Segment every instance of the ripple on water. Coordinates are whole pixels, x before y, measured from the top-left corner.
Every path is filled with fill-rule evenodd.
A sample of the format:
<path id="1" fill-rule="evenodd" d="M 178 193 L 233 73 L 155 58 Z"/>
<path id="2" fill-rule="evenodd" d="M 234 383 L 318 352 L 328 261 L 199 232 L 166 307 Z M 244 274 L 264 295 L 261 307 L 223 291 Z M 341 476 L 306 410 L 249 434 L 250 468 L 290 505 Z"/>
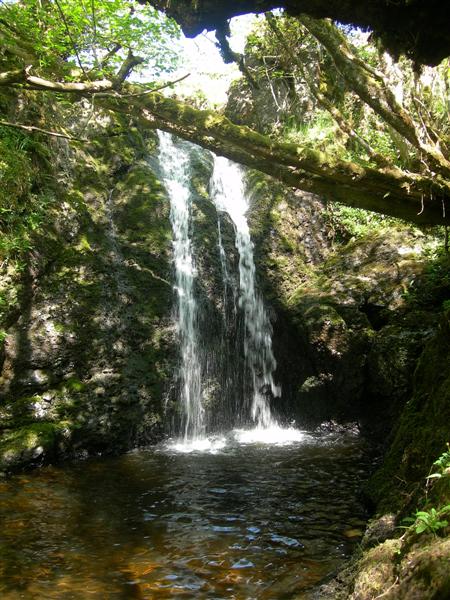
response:
<path id="1" fill-rule="evenodd" d="M 358 542 L 359 537 L 348 534 L 360 528 L 364 515 L 357 493 L 367 460 L 356 437 L 320 436 L 300 432 L 288 434 L 289 444 L 270 433 L 272 444 L 259 433 L 239 430 L 186 452 L 167 446 L 111 459 L 93 460 L 63 468 L 47 468 L 2 484 L 0 515 L 2 526 L 2 560 L 0 564 L 0 597 L 4 600 L 32 598 L 84 600 L 89 597 L 110 598 L 243 598 L 274 599 L 286 593 L 300 594 L 336 568 Z"/>

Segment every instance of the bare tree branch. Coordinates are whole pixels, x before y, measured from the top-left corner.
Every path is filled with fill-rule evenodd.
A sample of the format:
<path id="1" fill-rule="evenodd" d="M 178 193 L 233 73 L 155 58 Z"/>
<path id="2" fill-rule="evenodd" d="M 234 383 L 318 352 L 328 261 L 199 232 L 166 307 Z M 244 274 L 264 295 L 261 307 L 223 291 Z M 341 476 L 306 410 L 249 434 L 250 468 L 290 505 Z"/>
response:
<path id="1" fill-rule="evenodd" d="M 100 68 L 103 69 L 107 66 L 107 64 L 112 57 L 120 51 L 122 47 L 120 43 L 115 43 L 112 49 L 107 52 L 100 62 Z"/>
<path id="2" fill-rule="evenodd" d="M 122 64 L 113 81 L 113 88 L 116 89 L 127 79 L 134 67 L 138 65 L 143 63 L 145 59 L 141 57 L 133 55 L 132 51 L 129 50 L 127 57 Z"/>
<path id="3" fill-rule="evenodd" d="M 114 82 L 106 79 L 89 82 L 54 82 L 35 76 L 29 75 L 24 77 L 21 82 L 27 85 L 29 88 L 38 90 L 68 93 L 73 93 L 90 94 L 103 91 L 115 89 Z"/>
<path id="4" fill-rule="evenodd" d="M 8 86 L 14 84 L 22 84 L 31 89 L 67 93 L 94 94 L 99 92 L 112 91 L 118 90 L 130 74 L 133 68 L 137 65 L 142 63 L 144 59 L 140 57 L 135 56 L 130 53 L 120 68 L 116 76 L 111 80 L 107 79 L 85 82 L 58 82 L 52 81 L 30 74 L 31 65 L 24 69 L 0 73 L 0 86 Z"/>
<path id="5" fill-rule="evenodd" d="M 36 126 L 13 123 L 4 120 L 0 120 L 0 125 L 8 127 L 21 129 L 30 132 L 37 132 L 55 137 L 62 138 L 72 141 L 88 142 L 89 140 L 83 138 L 79 138 L 75 137 L 65 134 L 57 132 L 46 130 Z"/>
<path id="6" fill-rule="evenodd" d="M 145 90 L 141 92 L 125 94 L 119 93 L 114 94 L 108 93 L 100 93 L 94 95 L 97 97 L 109 97 L 113 96 L 123 98 L 128 98 L 144 96 L 145 95 L 155 93 L 172 86 L 182 81 L 191 75 L 188 73 L 177 79 L 155 88 Z"/>

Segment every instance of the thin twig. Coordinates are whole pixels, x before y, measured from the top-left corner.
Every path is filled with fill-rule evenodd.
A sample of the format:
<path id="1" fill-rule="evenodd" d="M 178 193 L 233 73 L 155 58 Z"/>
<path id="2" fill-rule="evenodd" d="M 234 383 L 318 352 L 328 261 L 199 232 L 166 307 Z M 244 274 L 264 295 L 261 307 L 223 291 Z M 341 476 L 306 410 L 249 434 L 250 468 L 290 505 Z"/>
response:
<path id="1" fill-rule="evenodd" d="M 374 600 L 378 600 L 378 599 L 383 597 L 387 595 L 398 583 L 400 578 L 396 577 L 392 585 L 388 588 L 382 593 L 378 595 L 374 598 Z"/>
<path id="2" fill-rule="evenodd" d="M 79 138 L 67 135 L 62 133 L 50 131 L 34 126 L 8 122 L 9 121 L 0 120 L 0 125 L 8 127 L 16 128 L 25 130 L 29 132 L 34 132 L 34 131 L 55 137 L 67 139 L 71 141 L 75 141 L 88 142 L 89 140 L 83 138 Z"/>
<path id="3" fill-rule="evenodd" d="M 141 92 L 128 94 L 122 94 L 115 92 L 103 92 L 95 93 L 95 97 L 112 97 L 125 98 L 136 97 L 154 93 L 171 86 L 182 81 L 188 77 L 191 74 L 189 73 L 179 78 L 156 88 L 149 89 Z"/>
<path id="4" fill-rule="evenodd" d="M 94 1 L 96 0 L 91 0 L 91 11 L 92 15 L 93 31 L 93 40 L 94 44 L 96 43 L 97 39 L 97 28 L 95 12 L 95 5 Z"/>
<path id="5" fill-rule="evenodd" d="M 67 34 L 70 40 L 74 50 L 80 68 L 85 75 L 87 75 L 85 68 L 83 66 L 75 41 L 71 33 L 70 29 L 63 11 L 59 2 L 59 0 L 54 0 L 64 24 Z"/>
<path id="6" fill-rule="evenodd" d="M 81 134 L 85 132 L 91 120 L 94 115 L 95 109 L 95 95 L 93 95 L 92 98 L 91 106 L 91 110 L 89 115 L 85 123 L 82 127 L 80 132 Z"/>
<path id="7" fill-rule="evenodd" d="M 89 22 L 92 17 L 93 23 L 92 27 L 93 31 L 92 43 L 91 41 L 90 48 L 94 56 L 94 60 L 95 66 L 99 64 L 98 56 L 96 46 L 96 38 L 97 40 L 96 31 L 96 26 L 94 10 L 94 0 L 91 1 L 91 13 L 89 13 L 85 6 L 84 1 L 82 0 L 80 1 L 85 17 Z M 88 70 L 89 73 L 93 70 L 94 66 Z"/>
<path id="8" fill-rule="evenodd" d="M 421 194 L 421 209 L 417 214 L 418 216 L 422 214 L 424 211 L 424 196 L 425 195 Z"/>
<path id="9" fill-rule="evenodd" d="M 183 76 L 173 81 L 167 83 L 161 86 L 152 89 L 137 93 L 122 95 L 121 94 L 122 99 L 124 97 L 133 97 L 145 95 L 151 93 L 157 92 L 161 90 L 171 86 L 182 81 L 191 75 L 188 73 Z"/>

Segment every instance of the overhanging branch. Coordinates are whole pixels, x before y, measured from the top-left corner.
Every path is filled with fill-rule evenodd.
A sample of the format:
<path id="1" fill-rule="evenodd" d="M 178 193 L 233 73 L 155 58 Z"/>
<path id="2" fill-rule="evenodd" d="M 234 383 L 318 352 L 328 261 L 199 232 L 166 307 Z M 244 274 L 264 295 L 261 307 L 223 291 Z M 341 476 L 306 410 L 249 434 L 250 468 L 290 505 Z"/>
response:
<path id="1" fill-rule="evenodd" d="M 143 57 L 135 56 L 130 52 L 113 79 L 106 79 L 82 82 L 65 82 L 53 81 L 31 74 L 32 64 L 23 69 L 19 69 L 0 73 L 0 86 L 6 87 L 15 84 L 23 84 L 25 87 L 36 90 L 69 93 L 75 93 L 87 95 L 110 91 L 116 91 L 120 88 L 131 73 L 134 67 L 144 62 Z"/>
<path id="2" fill-rule="evenodd" d="M 397 168 L 376 169 L 366 167 L 347 161 L 332 159 L 310 149 L 294 144 L 277 142 L 246 127 L 236 125 L 223 116 L 211 111 L 202 111 L 155 93 L 148 96 L 131 101 L 118 98 L 103 98 L 99 101 L 103 108 L 132 115 L 145 127 L 163 129 L 243 164 L 260 170 L 293 187 L 318 194 L 330 200 L 338 201 L 349 206 L 361 208 L 423 224 L 448 224 L 450 220 L 450 185 L 442 178 L 435 178 L 405 172 Z"/>
<path id="3" fill-rule="evenodd" d="M 145 127 L 163 129 L 243 164 L 264 172 L 293 187 L 315 193 L 330 200 L 338 201 L 349 206 L 370 210 L 421 224 L 450 224 L 450 184 L 445 177 L 423 175 L 406 172 L 396 168 L 373 169 L 351 162 L 328 157 L 321 153 L 296 144 L 277 142 L 244 126 L 238 126 L 216 112 L 197 110 L 187 104 L 165 97 L 152 89 L 144 96 L 138 87 L 128 86 L 126 94 L 121 95 L 114 89 L 114 82 L 105 80 L 82 83 L 71 83 L 51 82 L 29 74 L 29 69 L 3 74 L 3 85 L 24 82 L 31 88 L 60 92 L 76 92 L 80 94 L 95 94 L 99 105 L 107 109 L 129 115 L 138 120 Z"/>

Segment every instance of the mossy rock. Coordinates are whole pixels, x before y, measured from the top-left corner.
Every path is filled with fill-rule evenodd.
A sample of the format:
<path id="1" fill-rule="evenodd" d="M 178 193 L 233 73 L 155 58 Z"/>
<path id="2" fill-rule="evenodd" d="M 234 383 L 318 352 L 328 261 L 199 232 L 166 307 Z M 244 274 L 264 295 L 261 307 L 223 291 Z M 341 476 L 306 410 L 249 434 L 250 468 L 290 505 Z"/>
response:
<path id="1" fill-rule="evenodd" d="M 396 559 L 401 546 L 400 540 L 396 539 L 389 539 L 383 543 L 367 551 L 360 560 L 357 567 L 357 572 L 353 587 L 353 593 L 348 597 L 354 600 L 367 600 L 374 598 L 383 593 L 386 589 L 395 584 L 396 578 Z"/>
<path id="2" fill-rule="evenodd" d="M 404 509 L 421 487 L 432 463 L 444 450 L 450 437 L 450 322 L 442 315 L 439 330 L 427 344 L 419 360 L 414 376 L 413 394 L 403 410 L 393 436 L 393 440 L 382 467 L 377 471 L 368 484 L 367 491 L 378 507 L 380 511 Z"/>
<path id="3" fill-rule="evenodd" d="M 9 431 L 4 431 L 0 443 L 0 471 L 9 472 L 17 471 L 25 466 L 35 465 L 39 465 L 54 459 L 61 451 L 61 444 L 64 444 L 70 436 L 70 428 L 67 422 L 56 423 L 45 422 L 31 424 Z"/>
<path id="4" fill-rule="evenodd" d="M 47 235 L 36 236 L 36 251 L 30 269 L 33 275 L 22 293 L 19 288 L 20 279 L 6 290 L 8 303 L 16 289 L 18 323 L 12 321 L 2 391 L 5 395 L 2 423 L 5 457 L 13 470 L 83 453 L 123 451 L 138 443 L 152 441 L 161 436 L 161 416 L 170 363 L 174 358 L 170 320 L 172 289 L 170 281 L 171 235 L 168 199 L 147 155 L 155 140 L 154 134 L 144 135 L 115 117 L 91 122 L 93 144 L 74 147 L 66 158 L 64 185 L 49 221 Z M 103 135 L 111 128 L 120 135 L 110 137 Z M 46 377 L 33 377 L 45 373 Z"/>

